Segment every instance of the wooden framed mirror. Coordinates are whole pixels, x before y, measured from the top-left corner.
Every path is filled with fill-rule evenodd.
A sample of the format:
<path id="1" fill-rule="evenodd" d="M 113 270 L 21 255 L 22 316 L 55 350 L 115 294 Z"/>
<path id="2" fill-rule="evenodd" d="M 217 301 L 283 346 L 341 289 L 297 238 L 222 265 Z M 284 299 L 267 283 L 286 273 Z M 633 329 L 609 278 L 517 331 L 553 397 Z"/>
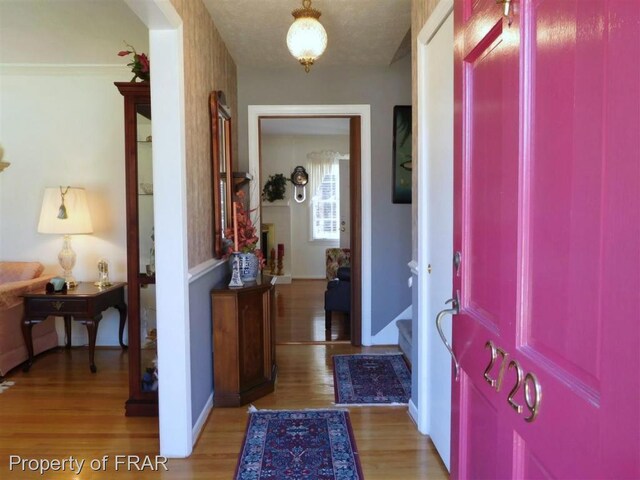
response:
<path id="1" fill-rule="evenodd" d="M 233 186 L 232 171 L 232 138 L 231 111 L 226 102 L 223 91 L 213 91 L 210 95 L 210 113 L 211 131 L 212 165 L 213 213 L 213 246 L 214 256 L 222 257 L 226 229 L 232 227 L 232 190 Z"/>

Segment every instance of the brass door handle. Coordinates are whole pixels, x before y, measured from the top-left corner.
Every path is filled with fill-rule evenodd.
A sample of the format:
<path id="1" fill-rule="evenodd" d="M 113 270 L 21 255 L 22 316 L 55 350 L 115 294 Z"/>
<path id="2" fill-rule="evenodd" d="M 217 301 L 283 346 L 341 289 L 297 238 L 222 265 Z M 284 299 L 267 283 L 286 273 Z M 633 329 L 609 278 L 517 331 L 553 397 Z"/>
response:
<path id="1" fill-rule="evenodd" d="M 445 304 L 452 303 L 452 308 L 443 310 L 438 313 L 435 321 L 437 330 L 445 346 L 449 352 L 451 356 L 455 366 L 455 380 L 458 381 L 459 377 L 459 363 L 452 349 L 451 345 L 448 341 L 442 329 L 441 322 L 445 315 L 457 315 L 459 312 L 459 305 L 458 296 L 457 292 L 455 297 L 446 301 Z"/>

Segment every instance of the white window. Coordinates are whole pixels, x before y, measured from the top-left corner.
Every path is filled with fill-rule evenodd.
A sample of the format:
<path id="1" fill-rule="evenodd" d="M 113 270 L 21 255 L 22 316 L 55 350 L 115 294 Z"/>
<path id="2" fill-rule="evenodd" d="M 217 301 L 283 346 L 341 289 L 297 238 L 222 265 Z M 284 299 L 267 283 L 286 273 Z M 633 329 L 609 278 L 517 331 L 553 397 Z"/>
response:
<path id="1" fill-rule="evenodd" d="M 311 201 L 311 240 L 339 240 L 339 174 L 338 161 L 331 163 L 328 169 L 325 166 L 321 181 L 313 194 Z"/>

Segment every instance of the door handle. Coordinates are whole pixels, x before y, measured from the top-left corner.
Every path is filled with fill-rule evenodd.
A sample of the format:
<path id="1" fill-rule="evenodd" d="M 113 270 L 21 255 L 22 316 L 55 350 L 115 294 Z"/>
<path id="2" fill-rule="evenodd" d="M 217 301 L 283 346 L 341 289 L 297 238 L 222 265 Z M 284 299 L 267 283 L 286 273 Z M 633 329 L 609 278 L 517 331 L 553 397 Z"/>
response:
<path id="1" fill-rule="evenodd" d="M 459 314 L 459 305 L 458 294 L 456 293 L 455 297 L 446 301 L 445 304 L 452 303 L 452 308 L 443 310 L 438 313 L 436 317 L 436 327 L 439 334 L 445 346 L 449 352 L 451 356 L 455 366 L 455 380 L 458 381 L 459 377 L 459 363 L 453 351 L 451 346 L 443 332 L 441 324 L 442 319 L 447 315 L 455 315 Z"/>

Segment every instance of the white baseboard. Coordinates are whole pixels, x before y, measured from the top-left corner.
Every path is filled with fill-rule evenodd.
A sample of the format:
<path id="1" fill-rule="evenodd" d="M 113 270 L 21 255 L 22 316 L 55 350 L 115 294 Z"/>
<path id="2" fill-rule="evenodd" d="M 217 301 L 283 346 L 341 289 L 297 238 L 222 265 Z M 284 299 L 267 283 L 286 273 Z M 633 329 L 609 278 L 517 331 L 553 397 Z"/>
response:
<path id="1" fill-rule="evenodd" d="M 195 445 L 200 435 L 208 417 L 213 407 L 213 392 L 208 399 L 192 430 L 192 439 L 193 445 Z"/>
<path id="2" fill-rule="evenodd" d="M 419 430 L 418 414 L 418 410 L 416 405 L 415 404 L 411 398 L 409 401 L 409 414 L 415 425 L 418 430 Z"/>
<path id="3" fill-rule="evenodd" d="M 407 319 L 412 318 L 412 305 L 410 305 L 379 332 L 371 337 L 371 345 L 398 345 L 399 334 L 396 322 L 401 319 Z"/>
<path id="4" fill-rule="evenodd" d="M 265 274 L 265 275 L 268 279 L 275 278 L 275 284 L 290 284 L 292 280 L 292 278 L 290 274 L 281 275 L 277 275 Z"/>

